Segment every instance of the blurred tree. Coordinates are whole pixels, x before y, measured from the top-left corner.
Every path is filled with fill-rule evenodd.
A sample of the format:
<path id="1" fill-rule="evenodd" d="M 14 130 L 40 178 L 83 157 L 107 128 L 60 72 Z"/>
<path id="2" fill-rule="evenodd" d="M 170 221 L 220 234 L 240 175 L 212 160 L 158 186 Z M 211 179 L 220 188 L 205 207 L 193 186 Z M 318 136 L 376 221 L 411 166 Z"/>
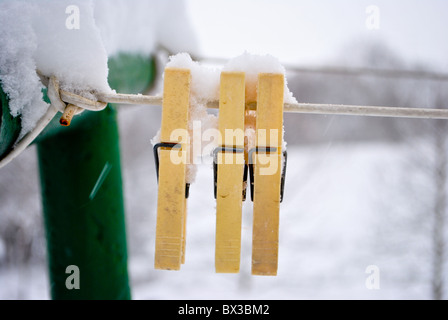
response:
<path id="1" fill-rule="evenodd" d="M 447 156 L 448 150 L 447 139 L 448 129 L 448 125 L 446 121 L 435 121 L 434 126 L 434 147 L 435 159 L 434 176 L 435 190 L 434 201 L 433 234 L 433 239 L 432 294 L 434 299 L 440 300 L 443 298 L 444 284 L 444 268 L 445 241 L 444 237 L 445 231 L 445 220 L 447 205 L 447 170 L 448 160 Z M 443 102 L 439 94 L 437 101 L 441 106 Z"/>
<path id="2" fill-rule="evenodd" d="M 397 176 L 387 168 L 382 169 L 383 178 L 382 182 L 386 189 L 385 196 L 381 199 L 383 210 L 378 220 L 378 254 L 389 257 L 399 269 L 393 274 L 403 276 L 402 280 L 410 285 L 418 283 L 427 283 L 429 297 L 439 300 L 444 298 L 444 285 L 447 275 L 444 269 L 445 262 L 446 216 L 448 201 L 447 195 L 448 163 L 448 122 L 444 120 L 404 120 L 397 121 L 397 128 L 401 135 L 403 143 L 397 146 L 397 153 L 402 152 L 401 166 Z M 409 97 L 425 106 L 433 108 L 446 108 L 447 91 L 448 85 L 444 83 L 421 81 L 418 86 L 419 90 L 408 90 Z"/>

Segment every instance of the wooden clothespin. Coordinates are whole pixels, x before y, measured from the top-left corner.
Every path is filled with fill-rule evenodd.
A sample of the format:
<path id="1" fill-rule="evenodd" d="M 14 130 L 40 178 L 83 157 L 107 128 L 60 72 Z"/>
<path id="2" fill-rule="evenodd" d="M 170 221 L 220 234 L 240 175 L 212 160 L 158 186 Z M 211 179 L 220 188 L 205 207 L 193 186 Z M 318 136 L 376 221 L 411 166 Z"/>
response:
<path id="1" fill-rule="evenodd" d="M 252 275 L 276 275 L 278 264 L 279 222 L 279 212 L 284 180 L 282 173 L 282 157 L 286 155 L 282 152 L 283 130 L 283 109 L 284 87 L 284 76 L 280 74 L 259 73 L 258 80 L 256 122 L 256 147 L 249 151 L 248 158 L 251 175 L 251 193 L 254 204 L 253 213 L 252 258 Z M 285 157 L 283 164 L 287 164 Z"/>
<path id="2" fill-rule="evenodd" d="M 245 74 L 241 72 L 222 72 L 220 80 L 219 121 L 219 130 L 222 141 L 222 145 L 214 150 L 215 197 L 217 202 L 216 211 L 215 267 L 217 273 L 238 273 L 240 268 L 242 207 L 244 184 L 243 180 L 245 171 L 244 144 L 245 100 Z"/>
<path id="3" fill-rule="evenodd" d="M 186 168 L 189 147 L 188 128 L 190 97 L 190 87 L 191 77 L 189 69 L 165 68 L 164 83 L 161 132 L 160 136 L 161 142 L 154 146 L 155 159 L 158 176 L 158 189 L 157 220 L 155 246 L 155 269 L 179 270 L 181 265 L 185 260 L 186 203 L 189 186 L 186 182 Z"/>

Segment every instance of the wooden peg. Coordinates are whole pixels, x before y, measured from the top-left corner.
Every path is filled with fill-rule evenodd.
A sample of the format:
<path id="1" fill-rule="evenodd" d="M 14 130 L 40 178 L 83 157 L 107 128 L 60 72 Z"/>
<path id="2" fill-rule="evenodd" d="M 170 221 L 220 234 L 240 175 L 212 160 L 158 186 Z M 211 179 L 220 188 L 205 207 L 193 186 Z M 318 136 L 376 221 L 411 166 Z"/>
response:
<path id="1" fill-rule="evenodd" d="M 215 270 L 219 273 L 239 273 L 240 265 L 241 243 L 241 226 L 244 160 L 244 128 L 245 106 L 245 74 L 241 72 L 222 72 L 220 82 L 219 119 L 219 129 L 222 140 L 222 147 L 216 149 L 217 171 L 217 185 L 216 198 L 217 202 L 216 221 L 215 260 Z"/>
<path id="2" fill-rule="evenodd" d="M 178 270 L 185 259 L 186 190 L 186 156 L 189 146 L 188 141 L 177 135 L 171 135 L 175 129 L 188 136 L 188 127 L 190 96 L 190 86 L 191 76 L 189 69 L 165 68 L 162 112 L 161 141 L 168 144 L 180 144 L 180 148 L 161 147 L 158 152 L 159 162 L 159 172 L 157 214 L 157 220 L 155 246 L 155 269 Z M 179 161 L 180 153 L 183 160 Z M 173 155 L 177 160 L 173 162 Z"/>
<path id="3" fill-rule="evenodd" d="M 283 74 L 276 74 L 260 73 L 258 80 L 256 131 L 256 150 L 252 154 L 253 159 L 248 159 L 254 162 L 254 194 L 252 256 L 252 275 L 276 275 L 278 263 L 279 220 L 280 198 L 282 146 L 283 136 L 283 113 L 284 79 Z"/>

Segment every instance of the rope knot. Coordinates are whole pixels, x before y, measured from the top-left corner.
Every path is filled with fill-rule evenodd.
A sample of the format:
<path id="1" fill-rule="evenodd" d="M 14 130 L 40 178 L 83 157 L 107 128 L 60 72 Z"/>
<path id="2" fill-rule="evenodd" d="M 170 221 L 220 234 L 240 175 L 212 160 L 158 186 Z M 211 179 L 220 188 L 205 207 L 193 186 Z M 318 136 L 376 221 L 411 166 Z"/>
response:
<path id="1" fill-rule="evenodd" d="M 107 102 L 102 102 L 84 97 L 84 96 L 60 89 L 59 80 L 55 76 L 51 76 L 49 80 L 48 91 L 48 96 L 51 102 L 51 106 L 63 114 L 60 119 L 60 124 L 64 126 L 69 126 L 73 117 L 83 112 L 84 110 L 99 111 L 103 110 L 107 106 Z"/>

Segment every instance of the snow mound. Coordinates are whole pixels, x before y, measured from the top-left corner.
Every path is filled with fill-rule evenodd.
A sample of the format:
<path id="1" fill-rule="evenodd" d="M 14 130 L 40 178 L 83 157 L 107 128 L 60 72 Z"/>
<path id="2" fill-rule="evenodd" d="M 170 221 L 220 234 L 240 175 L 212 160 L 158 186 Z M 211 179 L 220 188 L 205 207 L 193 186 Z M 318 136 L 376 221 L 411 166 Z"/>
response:
<path id="1" fill-rule="evenodd" d="M 192 97 L 203 102 L 215 101 L 219 99 L 219 89 L 220 75 L 222 71 L 237 71 L 245 73 L 247 90 L 246 95 L 246 101 L 256 101 L 257 83 L 259 73 L 277 73 L 285 75 L 285 69 L 276 57 L 269 55 L 260 55 L 246 52 L 230 60 L 221 68 L 207 66 L 193 60 L 188 53 L 180 53 L 170 57 L 170 60 L 165 67 L 183 68 L 190 69 L 192 78 L 191 91 Z M 285 77 L 285 90 L 284 99 L 285 103 L 297 103 L 297 101 L 293 96 L 287 85 L 287 81 Z"/>
<path id="2" fill-rule="evenodd" d="M 196 43 L 186 13 L 184 0 L 125 0 L 5 0 L 0 2 L 0 20 L 2 24 L 0 31 L 0 81 L 3 89 L 9 98 L 11 116 L 22 116 L 22 129 L 20 138 L 32 129 L 50 106 L 41 99 L 44 86 L 36 72 L 48 77 L 54 75 L 58 78 L 63 89 L 81 94 L 93 91 L 107 92 L 111 90 L 108 84 L 108 58 L 121 52 L 128 52 L 148 55 L 154 52 L 157 46 L 162 46 L 176 52 L 183 50 L 195 51 Z"/>
<path id="3" fill-rule="evenodd" d="M 79 29 L 69 29 L 67 19 L 71 19 L 72 11 L 65 11 L 74 1 L 5 1 L 0 4 L 0 19 L 5 27 L 0 30 L 0 57 L 0 80 L 4 89 L 10 100 L 11 115 L 15 116 L 22 115 L 22 127 L 21 136 L 30 131 L 47 109 L 49 105 L 42 101 L 42 92 L 43 86 L 36 72 L 46 76 L 54 75 L 60 79 L 62 88 L 71 91 L 84 91 L 97 90 L 106 92 L 110 90 L 107 80 L 108 71 L 107 64 L 107 55 L 93 17 L 93 7 L 91 1 L 76 1 L 76 6 L 79 10 L 80 24 Z"/>

